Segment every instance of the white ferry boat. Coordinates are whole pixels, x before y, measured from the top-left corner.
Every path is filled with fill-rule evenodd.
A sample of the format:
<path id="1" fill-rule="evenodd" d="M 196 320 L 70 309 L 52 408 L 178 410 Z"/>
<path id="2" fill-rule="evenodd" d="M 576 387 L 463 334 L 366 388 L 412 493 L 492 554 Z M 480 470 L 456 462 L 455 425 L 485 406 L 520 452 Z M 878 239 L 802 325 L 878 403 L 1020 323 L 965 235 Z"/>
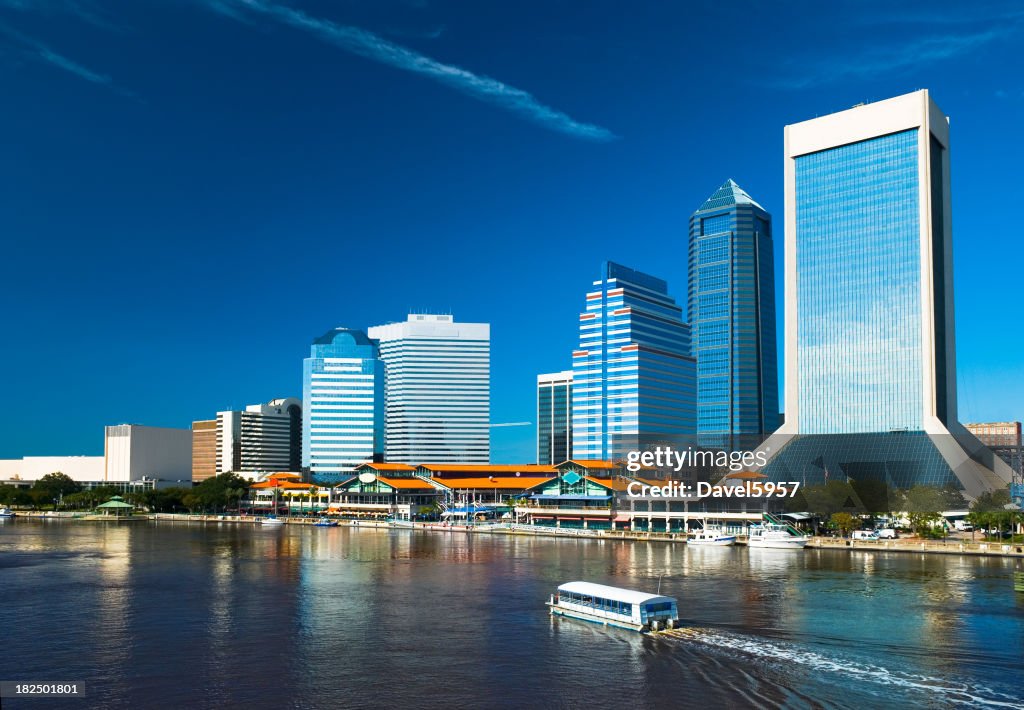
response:
<path id="1" fill-rule="evenodd" d="M 548 605 L 552 616 L 561 616 L 644 632 L 659 631 L 674 628 L 679 624 L 676 598 L 579 581 L 559 585 L 556 593 L 551 595 Z"/>
<path id="2" fill-rule="evenodd" d="M 748 546 L 752 548 L 801 549 L 805 547 L 809 539 L 807 536 L 796 534 L 789 525 L 766 521 L 761 524 L 751 527 L 748 539 Z"/>
<path id="3" fill-rule="evenodd" d="M 735 544 L 737 536 L 725 534 L 720 527 L 705 524 L 702 528 L 694 533 L 692 537 L 688 538 L 687 543 L 691 545 L 706 546 L 731 546 Z"/>

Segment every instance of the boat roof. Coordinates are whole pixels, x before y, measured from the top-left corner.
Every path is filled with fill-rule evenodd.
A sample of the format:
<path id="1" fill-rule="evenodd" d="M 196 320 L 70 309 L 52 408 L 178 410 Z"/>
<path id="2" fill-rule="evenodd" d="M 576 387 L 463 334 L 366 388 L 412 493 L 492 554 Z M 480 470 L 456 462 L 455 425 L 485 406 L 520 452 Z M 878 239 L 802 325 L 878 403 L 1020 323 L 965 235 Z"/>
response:
<path id="1" fill-rule="evenodd" d="M 587 595 L 634 604 L 640 604 L 657 601 L 663 601 L 676 602 L 675 598 L 626 589 L 580 581 L 576 581 L 560 585 L 557 590 L 573 593 Z"/>

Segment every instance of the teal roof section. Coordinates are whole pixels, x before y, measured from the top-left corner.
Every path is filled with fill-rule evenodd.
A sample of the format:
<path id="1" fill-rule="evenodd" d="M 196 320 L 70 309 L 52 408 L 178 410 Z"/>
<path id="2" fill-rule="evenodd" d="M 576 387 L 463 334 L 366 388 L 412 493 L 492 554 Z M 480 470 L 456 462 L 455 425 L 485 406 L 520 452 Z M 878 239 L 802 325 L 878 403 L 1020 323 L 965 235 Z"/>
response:
<path id="1" fill-rule="evenodd" d="M 705 201 L 697 211 L 702 212 L 736 205 L 749 204 L 763 210 L 764 208 L 755 201 L 732 179 L 728 179 L 724 184 Z"/>

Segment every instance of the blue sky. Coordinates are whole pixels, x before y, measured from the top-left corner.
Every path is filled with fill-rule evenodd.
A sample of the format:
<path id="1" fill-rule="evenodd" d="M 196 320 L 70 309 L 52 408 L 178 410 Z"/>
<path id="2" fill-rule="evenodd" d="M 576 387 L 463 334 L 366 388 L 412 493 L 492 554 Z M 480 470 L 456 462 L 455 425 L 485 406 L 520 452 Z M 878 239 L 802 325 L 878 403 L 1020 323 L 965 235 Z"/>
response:
<path id="1" fill-rule="evenodd" d="M 0 456 L 102 453 L 102 425 L 125 422 L 185 427 L 222 409 L 301 393 L 301 361 L 312 338 L 335 326 L 363 327 L 402 318 L 409 309 L 452 311 L 458 320 L 492 322 L 493 422 L 534 421 L 535 374 L 569 367 L 583 296 L 603 260 L 612 259 L 666 278 L 676 299 L 685 300 L 686 225 L 690 213 L 729 176 L 774 214 L 781 238 L 783 125 L 925 87 L 952 119 L 956 309 L 961 420 L 1024 418 L 1024 345 L 1019 286 L 1024 247 L 1013 216 L 1020 201 L 1024 88 L 1018 70 L 1024 15 L 1018 3 L 787 3 L 439 2 L 435 0 L 0 0 L 0 130 L 5 138 L 0 184 L 3 296 L 0 370 L 6 405 L 0 411 Z M 533 460 L 532 427 L 495 429 L 495 461 Z"/>

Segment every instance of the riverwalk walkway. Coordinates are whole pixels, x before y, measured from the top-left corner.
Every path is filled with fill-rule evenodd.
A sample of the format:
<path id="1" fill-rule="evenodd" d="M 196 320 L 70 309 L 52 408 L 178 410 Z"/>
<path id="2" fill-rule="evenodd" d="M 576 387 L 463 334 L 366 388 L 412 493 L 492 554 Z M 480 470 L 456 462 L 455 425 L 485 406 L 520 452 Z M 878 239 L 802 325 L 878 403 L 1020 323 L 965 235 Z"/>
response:
<path id="1" fill-rule="evenodd" d="M 375 521 L 338 519 L 339 526 L 392 529 L 406 529 L 463 534 L 521 535 L 608 540 L 629 540 L 685 544 L 686 534 L 622 530 L 608 531 L 589 529 L 560 528 L 510 523 L 447 524 L 430 522 Z M 945 541 L 910 538 L 873 541 L 814 536 L 809 538 L 807 549 L 827 549 L 857 552 L 892 552 L 1024 558 L 1024 544 L 992 541 L 949 540 Z M 259 526 L 264 517 L 247 515 L 205 515 L 166 513 L 140 514 L 135 517 L 154 521 L 193 524 L 244 524 Z M 44 518 L 83 519 L 84 513 L 22 513 L 19 517 Z M 281 517 L 287 525 L 313 525 L 318 519 L 314 517 Z M 737 536 L 737 545 L 746 546 L 746 536 Z"/>

